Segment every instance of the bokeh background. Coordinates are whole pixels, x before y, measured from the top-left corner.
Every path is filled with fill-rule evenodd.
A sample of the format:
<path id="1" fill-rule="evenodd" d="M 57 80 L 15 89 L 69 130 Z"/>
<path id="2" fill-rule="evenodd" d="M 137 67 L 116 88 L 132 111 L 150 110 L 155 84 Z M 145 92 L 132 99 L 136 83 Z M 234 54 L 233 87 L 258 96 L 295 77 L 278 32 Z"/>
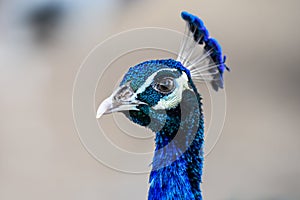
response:
<path id="1" fill-rule="evenodd" d="M 183 31 L 184 25 L 178 14 L 184 9 L 202 17 L 213 36 L 219 40 L 228 59 L 232 72 L 226 74 L 227 114 L 222 136 L 214 150 L 205 160 L 204 182 L 202 186 L 205 200 L 300 200 L 300 134 L 299 130 L 300 116 L 300 55 L 299 1 L 295 0 L 217 0 L 193 0 L 189 1 L 169 0 L 119 0 L 101 1 L 85 0 L 80 1 L 62 0 L 58 1 L 42 0 L 1 0 L 0 5 L 0 111 L 0 200 L 31 199 L 79 199 L 97 200 L 102 199 L 146 199 L 148 186 L 148 174 L 139 175 L 125 174 L 109 169 L 90 156 L 81 144 L 74 125 L 72 111 L 72 89 L 77 71 L 83 60 L 94 46 L 112 35 L 132 28 L 149 27 L 160 27 Z M 118 78 L 113 77 L 108 85 L 113 84 Z"/>

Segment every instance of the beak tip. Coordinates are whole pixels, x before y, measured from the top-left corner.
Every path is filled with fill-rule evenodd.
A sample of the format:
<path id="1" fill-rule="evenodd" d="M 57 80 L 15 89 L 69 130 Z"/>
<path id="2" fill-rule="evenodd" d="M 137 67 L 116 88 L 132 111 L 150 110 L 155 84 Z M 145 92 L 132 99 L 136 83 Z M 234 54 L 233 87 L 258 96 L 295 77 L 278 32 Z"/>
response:
<path id="1" fill-rule="evenodd" d="M 111 100 L 109 97 L 108 99 L 104 100 L 100 105 L 97 111 L 96 118 L 97 119 L 98 119 L 109 110 L 109 107 L 110 109 L 112 105 Z"/>
<path id="2" fill-rule="evenodd" d="M 96 119 L 98 119 L 103 115 L 98 114 L 96 115 Z"/>
<path id="3" fill-rule="evenodd" d="M 100 109 L 99 108 L 96 115 L 96 119 L 98 119 L 102 117 L 106 112 L 106 110 Z"/>

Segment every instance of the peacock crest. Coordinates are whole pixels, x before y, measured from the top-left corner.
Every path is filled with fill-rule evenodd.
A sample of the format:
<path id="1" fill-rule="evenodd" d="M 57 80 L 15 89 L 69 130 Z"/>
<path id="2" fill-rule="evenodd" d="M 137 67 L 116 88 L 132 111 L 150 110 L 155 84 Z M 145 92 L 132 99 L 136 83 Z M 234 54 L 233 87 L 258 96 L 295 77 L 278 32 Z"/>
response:
<path id="1" fill-rule="evenodd" d="M 193 81 L 198 82 L 207 81 L 211 82 L 212 86 L 216 91 L 220 88 L 224 88 L 223 74 L 225 70 L 229 70 L 225 63 L 226 59 L 226 56 L 223 56 L 221 47 L 215 38 L 210 38 L 209 33 L 201 19 L 193 15 L 186 12 L 181 13 L 182 18 L 186 21 L 186 28 L 185 32 L 177 59 L 179 61 L 190 71 Z M 199 45 L 203 46 L 202 50 L 197 48 L 198 44 Z"/>

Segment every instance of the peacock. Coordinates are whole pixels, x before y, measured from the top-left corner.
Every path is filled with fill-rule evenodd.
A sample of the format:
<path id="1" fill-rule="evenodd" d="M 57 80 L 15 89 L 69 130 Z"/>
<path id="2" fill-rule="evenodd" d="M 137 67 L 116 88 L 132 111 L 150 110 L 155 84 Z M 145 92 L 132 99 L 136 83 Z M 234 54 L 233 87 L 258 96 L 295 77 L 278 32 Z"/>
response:
<path id="1" fill-rule="evenodd" d="M 149 180 L 148 200 L 176 200 L 180 199 L 189 200 L 202 200 L 202 193 L 200 187 L 204 157 L 203 151 L 204 139 L 204 118 L 202 110 L 202 103 L 201 96 L 198 92 L 196 86 L 196 82 L 207 82 L 217 91 L 224 87 L 223 74 L 228 68 L 225 63 L 226 57 L 222 55 L 221 47 L 215 39 L 211 38 L 203 22 L 196 16 L 184 11 L 180 15 L 186 23 L 186 32 L 181 44 L 177 59 L 152 60 L 143 62 L 132 67 L 128 71 L 124 76 L 117 89 L 106 99 L 101 103 L 97 111 L 97 118 L 99 118 L 104 114 L 116 112 L 122 112 L 128 119 L 137 124 L 146 127 L 155 132 L 155 148 Z"/>

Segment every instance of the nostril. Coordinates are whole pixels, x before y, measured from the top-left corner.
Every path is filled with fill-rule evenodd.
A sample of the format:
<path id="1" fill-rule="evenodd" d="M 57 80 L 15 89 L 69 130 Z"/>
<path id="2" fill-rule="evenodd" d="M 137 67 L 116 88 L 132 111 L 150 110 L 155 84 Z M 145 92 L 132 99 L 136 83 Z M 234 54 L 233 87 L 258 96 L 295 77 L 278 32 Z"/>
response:
<path id="1" fill-rule="evenodd" d="M 126 86 L 121 87 L 114 96 L 114 100 L 119 102 L 122 101 L 127 101 L 132 97 L 134 93 L 130 86 L 124 85 Z"/>

